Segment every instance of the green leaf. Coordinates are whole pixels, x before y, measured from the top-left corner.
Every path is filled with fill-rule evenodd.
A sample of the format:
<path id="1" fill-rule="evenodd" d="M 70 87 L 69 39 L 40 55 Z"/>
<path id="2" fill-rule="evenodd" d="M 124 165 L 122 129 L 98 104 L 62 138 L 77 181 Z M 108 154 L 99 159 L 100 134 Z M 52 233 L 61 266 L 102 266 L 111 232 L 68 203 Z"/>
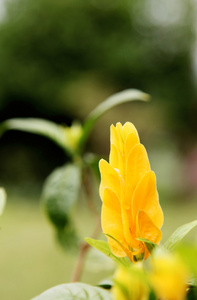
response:
<path id="1" fill-rule="evenodd" d="M 186 299 L 189 300 L 196 300 L 197 298 L 197 287 L 189 287 L 188 292 L 187 290 L 187 295 Z"/>
<path id="2" fill-rule="evenodd" d="M 194 262 L 196 262 L 197 254 L 197 245 L 195 244 L 190 244 L 182 243 L 177 247 L 176 251 L 192 273 L 194 277 L 193 278 L 190 283 L 192 285 L 197 285 L 197 263 Z"/>
<path id="3" fill-rule="evenodd" d="M 147 101 L 150 99 L 150 96 L 138 90 L 133 89 L 129 89 L 115 94 L 111 96 L 104 101 L 95 108 L 90 114 L 87 119 L 88 120 L 90 120 L 95 121 L 107 111 L 117 105 L 128 102 L 136 100 L 140 100 Z"/>
<path id="4" fill-rule="evenodd" d="M 116 264 L 121 264 L 129 267 L 130 263 L 126 258 L 122 257 L 118 257 L 113 254 L 110 248 L 108 243 L 104 241 L 92 239 L 90 238 L 85 238 L 85 239 L 87 243 L 103 253 L 113 260 Z"/>
<path id="5" fill-rule="evenodd" d="M 155 247 L 159 246 L 156 244 L 155 243 L 143 238 L 137 238 L 137 240 L 138 240 L 145 243 L 145 244 L 147 248 L 150 253 L 154 250 L 152 249 L 155 249 Z"/>
<path id="6" fill-rule="evenodd" d="M 88 116 L 84 125 L 84 132 L 82 136 L 80 144 L 83 146 L 95 123 L 102 115 L 110 109 L 120 104 L 136 100 L 148 101 L 150 98 L 150 96 L 138 90 L 133 89 L 129 89 L 115 94 L 106 99 L 106 100 L 97 106 Z"/>
<path id="7" fill-rule="evenodd" d="M 43 190 L 42 197 L 42 201 L 47 214 L 50 219 L 58 231 L 58 234 L 57 234 L 59 241 L 69 241 L 73 233 L 72 222 L 70 222 L 70 213 L 74 206 L 78 198 L 78 195 L 81 184 L 81 169 L 78 165 L 74 164 L 68 164 L 59 168 L 52 172 L 46 180 Z"/>
<path id="8" fill-rule="evenodd" d="M 50 139 L 58 145 L 65 150 L 69 152 L 69 150 L 66 146 L 66 143 L 67 144 L 65 131 L 63 126 L 57 124 L 47 120 L 34 118 L 27 118 L 23 119 L 17 118 L 13 118 L 15 119 L 10 119 L 3 122 L 2 122 L 0 126 L 1 134 L 8 130 L 17 130 L 21 131 L 28 132 L 44 136 Z"/>
<path id="9" fill-rule="evenodd" d="M 183 225 L 177 229 L 175 231 L 165 243 L 164 246 L 166 249 L 171 251 L 172 250 L 177 246 L 178 242 L 182 240 L 196 225 L 197 227 L 197 220 L 194 221 Z"/>
<path id="10" fill-rule="evenodd" d="M 101 288 L 82 283 L 70 283 L 68 284 L 63 284 L 52 288 L 46 291 L 40 295 L 32 299 L 33 300 L 112 300 L 112 298 L 111 294 L 107 291 Z"/>
<path id="11" fill-rule="evenodd" d="M 6 193 L 4 188 L 0 188 L 0 215 L 2 215 L 5 205 L 6 201 Z"/>
<path id="12" fill-rule="evenodd" d="M 79 241 L 80 243 L 79 237 L 76 231 L 76 229 L 74 225 L 74 223 L 71 218 L 68 218 L 66 226 L 63 228 L 56 228 L 55 237 L 58 242 L 64 251 L 72 250 L 72 253 L 77 253 L 77 252 L 79 248 Z"/>

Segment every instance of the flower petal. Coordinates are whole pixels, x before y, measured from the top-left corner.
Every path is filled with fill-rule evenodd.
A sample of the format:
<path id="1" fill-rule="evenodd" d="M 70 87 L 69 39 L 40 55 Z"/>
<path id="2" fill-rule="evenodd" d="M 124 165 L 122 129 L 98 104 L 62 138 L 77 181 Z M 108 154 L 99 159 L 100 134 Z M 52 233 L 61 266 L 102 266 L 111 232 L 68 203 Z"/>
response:
<path id="1" fill-rule="evenodd" d="M 143 176 L 149 171 L 150 171 L 150 166 L 146 150 L 142 144 L 136 144 L 131 150 L 128 156 L 126 163 L 126 171 L 125 178 L 126 186 L 125 207 L 127 209 L 131 207 L 132 195 L 136 186 Z"/>
<path id="2" fill-rule="evenodd" d="M 156 226 L 155 226 L 150 218 L 144 211 L 140 210 L 139 210 L 136 221 L 137 223 L 137 233 L 138 237 L 147 239 L 148 240 L 157 244 L 159 243 L 162 237 L 162 234 L 160 229 Z M 149 255 L 149 253 L 146 247 L 145 255 L 144 259 L 146 259 Z"/>
<path id="3" fill-rule="evenodd" d="M 114 125 L 111 125 L 110 130 L 110 140 L 111 144 L 114 144 L 119 152 L 122 153 L 123 153 L 123 146 L 122 131 L 122 127 L 121 123 L 117 123 L 115 128 Z"/>
<path id="4" fill-rule="evenodd" d="M 100 192 L 100 196 L 102 200 L 103 198 L 104 189 L 107 188 L 111 189 L 117 196 L 120 200 L 120 191 L 121 193 L 120 181 L 118 172 L 113 169 L 105 160 L 101 159 L 99 163 L 99 165 L 101 176 Z"/>
<path id="5" fill-rule="evenodd" d="M 118 170 L 122 177 L 124 176 L 125 169 L 124 162 L 123 158 L 120 152 L 114 144 L 112 144 L 111 147 L 109 159 L 109 162 L 110 164 L 113 168 Z"/>
<path id="6" fill-rule="evenodd" d="M 121 206 L 119 200 L 115 194 L 110 189 L 106 188 L 105 190 L 104 188 L 103 199 L 102 212 L 101 216 L 102 224 L 102 228 L 104 233 L 109 235 L 113 237 L 126 247 L 127 247 L 127 243 L 125 241 L 123 229 L 121 210 Z M 108 238 L 108 242 L 113 253 L 118 256 L 120 257 L 124 257 L 127 255 L 126 254 L 121 247 L 116 241 L 111 238 Z"/>
<path id="7" fill-rule="evenodd" d="M 138 223 L 139 235 L 140 235 L 139 237 L 147 239 L 152 242 L 157 243 L 161 240 L 162 234 L 159 228 L 153 224 L 152 220 L 150 218 L 144 211 L 140 210 L 138 214 L 137 225 Z"/>
<path id="8" fill-rule="evenodd" d="M 164 218 L 162 209 L 160 205 L 159 204 L 157 211 L 156 211 L 154 216 L 151 217 L 153 218 L 151 218 L 154 224 L 159 228 L 161 228 L 163 224 Z"/>
<path id="9" fill-rule="evenodd" d="M 117 148 L 114 144 L 111 144 L 110 150 L 109 163 L 113 168 L 119 169 L 119 154 Z"/>
<path id="10" fill-rule="evenodd" d="M 130 122 L 127 122 L 123 125 L 122 130 L 122 135 L 124 140 L 126 140 L 126 139 L 128 135 L 129 134 L 131 133 L 135 135 L 139 141 L 139 136 L 137 131 L 134 125 Z"/>
<path id="11" fill-rule="evenodd" d="M 136 216 L 139 210 L 143 210 L 151 219 L 156 226 L 160 227 L 163 222 L 163 216 L 158 209 L 159 205 L 159 199 L 156 186 L 156 177 L 154 172 L 152 171 L 148 171 L 142 178 L 137 185 L 133 195 L 132 202 L 132 214 L 134 221 L 136 218 Z M 157 215 L 158 213 L 159 211 L 159 215 Z"/>
<path id="12" fill-rule="evenodd" d="M 126 161 L 131 150 L 136 144 L 139 144 L 139 137 L 134 133 L 129 133 L 127 136 L 126 140 L 125 141 L 125 161 Z"/>

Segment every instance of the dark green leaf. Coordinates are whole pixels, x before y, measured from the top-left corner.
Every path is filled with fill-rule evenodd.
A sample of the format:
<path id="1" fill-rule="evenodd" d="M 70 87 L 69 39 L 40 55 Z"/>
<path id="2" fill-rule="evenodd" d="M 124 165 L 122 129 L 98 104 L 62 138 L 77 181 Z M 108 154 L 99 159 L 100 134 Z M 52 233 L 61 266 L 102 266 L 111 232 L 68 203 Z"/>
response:
<path id="1" fill-rule="evenodd" d="M 112 300 L 112 298 L 111 294 L 107 291 L 101 288 L 82 283 L 70 283 L 68 284 L 63 284 L 52 288 L 46 291 L 40 295 L 32 299 L 33 300 Z"/>
<path id="2" fill-rule="evenodd" d="M 187 292 L 187 298 L 185 299 L 190 300 L 196 300 L 197 298 L 197 287 L 190 287 L 188 291 Z"/>
<path id="3" fill-rule="evenodd" d="M 66 146 L 67 144 L 65 131 L 63 126 L 57 124 L 47 120 L 34 118 L 27 118 L 23 119 L 17 118 L 13 118 L 15 119 L 10 119 L 3 122 L 0 127 L 1 133 L 3 133 L 8 130 L 18 130 L 32 133 L 41 135 L 46 137 L 50 139 L 62 148 L 67 151 L 69 151 Z"/>
<path id="4" fill-rule="evenodd" d="M 113 254 L 110 248 L 108 243 L 104 241 L 92 239 L 90 238 L 85 238 L 85 239 L 87 243 L 103 253 L 109 257 L 117 264 L 121 264 L 126 266 L 130 265 L 130 263 L 126 258 L 122 257 L 118 257 Z"/>
<path id="5" fill-rule="evenodd" d="M 68 237 L 72 236 L 73 229 L 73 225 L 70 221 L 70 213 L 78 198 L 78 195 L 81 183 L 81 170 L 79 166 L 74 164 L 68 164 L 55 170 L 46 180 L 43 190 L 42 196 L 42 200 L 43 204 L 48 216 L 58 231 L 58 239 L 62 241 L 69 241 Z"/>
<path id="6" fill-rule="evenodd" d="M 72 252 L 77 253 L 79 245 L 80 239 L 79 241 L 79 237 L 77 234 L 76 229 L 74 226 L 72 219 L 69 218 L 67 221 L 67 225 L 63 228 L 56 228 L 56 232 L 55 235 L 57 239 L 63 250 L 72 250 Z"/>
<path id="7" fill-rule="evenodd" d="M 197 227 L 197 220 L 194 221 L 183 225 L 177 229 L 175 231 L 165 243 L 164 246 L 166 249 L 171 251 L 172 250 L 177 246 L 178 242 L 182 240 L 196 225 Z"/>
<path id="8" fill-rule="evenodd" d="M 150 290 L 149 299 L 147 300 L 157 300 L 157 298 L 154 291 L 153 290 L 153 289 Z"/>

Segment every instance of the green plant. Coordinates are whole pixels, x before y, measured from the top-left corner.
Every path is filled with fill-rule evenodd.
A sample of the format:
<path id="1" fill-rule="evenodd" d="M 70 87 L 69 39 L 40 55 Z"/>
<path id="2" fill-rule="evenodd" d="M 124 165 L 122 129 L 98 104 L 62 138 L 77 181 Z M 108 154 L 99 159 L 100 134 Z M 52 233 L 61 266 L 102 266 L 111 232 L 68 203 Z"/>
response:
<path id="1" fill-rule="evenodd" d="M 83 124 L 76 122 L 70 127 L 59 125 L 46 120 L 30 119 L 12 119 L 4 121 L 0 128 L 2 134 L 9 130 L 20 130 L 42 135 L 51 139 L 69 155 L 70 161 L 61 167 L 53 171 L 46 180 L 43 189 L 42 202 L 46 212 L 55 229 L 59 241 L 64 248 L 72 247 L 77 242 L 79 247 L 79 253 L 70 283 L 54 287 L 34 298 L 34 300 L 72 300 L 77 299 L 84 300 L 93 299 L 112 300 L 147 300 L 160 299 L 175 300 L 196 299 L 197 291 L 196 279 L 197 275 L 196 261 L 197 249 L 195 245 L 189 246 L 179 243 L 187 233 L 197 226 L 197 220 L 179 227 L 163 245 L 159 245 L 161 238 L 161 232 L 160 228 L 163 222 L 163 214 L 158 199 L 155 177 L 150 168 L 146 151 L 142 144 L 140 144 L 138 133 L 132 124 L 128 122 L 123 126 L 118 122 L 116 127 L 111 126 L 111 146 L 109 164 L 105 160 L 100 161 L 101 182 L 100 187 L 100 195 L 103 202 L 102 209 L 102 228 L 109 242 L 101 241 L 95 239 L 100 231 L 100 215 L 95 208 L 92 195 L 90 178 L 94 176 L 100 180 L 98 169 L 98 158 L 93 153 L 88 155 L 84 149 L 89 135 L 99 117 L 114 106 L 128 101 L 139 100 L 147 101 L 149 96 L 137 90 L 127 90 L 110 97 L 91 112 Z M 93 246 L 114 261 L 117 269 L 112 280 L 103 281 L 99 286 L 93 286 L 79 282 L 83 267 L 84 260 L 89 246 Z M 78 240 L 71 212 L 80 199 L 82 187 L 85 191 L 87 200 L 86 205 L 95 215 L 95 227 L 91 238 L 85 238 L 86 242 Z M 4 191 L 0 199 L 4 199 Z M 153 260 L 147 260 L 150 255 Z"/>

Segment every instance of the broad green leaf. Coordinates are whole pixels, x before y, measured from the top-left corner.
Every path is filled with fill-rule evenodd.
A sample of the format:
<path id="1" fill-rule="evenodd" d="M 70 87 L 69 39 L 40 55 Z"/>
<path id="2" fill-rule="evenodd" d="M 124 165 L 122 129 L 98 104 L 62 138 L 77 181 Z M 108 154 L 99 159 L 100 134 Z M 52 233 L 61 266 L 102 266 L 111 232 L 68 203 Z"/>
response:
<path id="1" fill-rule="evenodd" d="M 2 215 L 5 205 L 6 201 L 6 193 L 4 188 L 0 188 L 0 215 Z"/>
<path id="2" fill-rule="evenodd" d="M 67 149 L 66 144 L 67 144 L 65 131 L 63 126 L 57 124 L 47 120 L 34 118 L 27 118 L 23 119 L 17 118 L 13 118 L 15 119 L 10 119 L 5 121 L 1 123 L 0 127 L 1 133 L 3 133 L 8 130 L 16 130 L 28 132 L 41 135 L 46 137 L 50 139 L 62 148 L 67 151 L 69 151 L 69 149 Z"/>
<path id="3" fill-rule="evenodd" d="M 117 264 L 121 264 L 126 266 L 130 265 L 130 263 L 126 258 L 122 257 L 118 257 L 113 254 L 110 248 L 108 243 L 104 241 L 92 239 L 90 238 L 85 238 L 85 239 L 87 243 L 103 253 L 109 257 Z"/>
<path id="4" fill-rule="evenodd" d="M 78 165 L 72 164 L 68 164 L 64 166 L 57 169 L 50 174 L 46 181 L 44 185 L 42 196 L 42 200 L 43 204 L 48 216 L 58 231 L 58 239 L 65 242 L 69 242 L 70 237 L 72 237 L 73 231 L 73 226 L 71 221 L 70 223 L 70 213 L 78 198 L 78 195 L 81 183 L 81 169 Z"/>
<path id="5" fill-rule="evenodd" d="M 137 238 L 137 240 L 138 240 L 145 243 L 145 244 L 147 248 L 150 253 L 154 250 L 152 249 L 155 249 L 155 247 L 159 246 L 156 244 L 155 243 L 143 238 Z"/>
<path id="6" fill-rule="evenodd" d="M 164 246 L 166 249 L 171 251 L 172 250 L 177 246 L 178 242 L 182 240 L 196 225 L 197 227 L 197 220 L 194 221 L 183 225 L 177 229 L 175 231 L 165 243 Z"/>
<path id="7" fill-rule="evenodd" d="M 84 131 L 83 135 L 81 139 L 81 146 L 83 145 L 91 131 L 92 130 L 95 123 L 102 115 L 110 109 L 120 104 L 136 100 L 148 101 L 150 97 L 149 95 L 138 90 L 134 89 L 129 89 L 115 94 L 106 99 L 106 100 L 97 106 L 88 116 L 84 125 Z"/>
<path id="8" fill-rule="evenodd" d="M 78 283 L 73 283 L 63 284 L 52 288 L 46 291 L 40 295 L 32 299 L 33 300 L 112 300 L 112 296 L 111 296 L 110 292 L 107 291 L 99 287 L 92 286 L 87 284 L 76 282 Z"/>

